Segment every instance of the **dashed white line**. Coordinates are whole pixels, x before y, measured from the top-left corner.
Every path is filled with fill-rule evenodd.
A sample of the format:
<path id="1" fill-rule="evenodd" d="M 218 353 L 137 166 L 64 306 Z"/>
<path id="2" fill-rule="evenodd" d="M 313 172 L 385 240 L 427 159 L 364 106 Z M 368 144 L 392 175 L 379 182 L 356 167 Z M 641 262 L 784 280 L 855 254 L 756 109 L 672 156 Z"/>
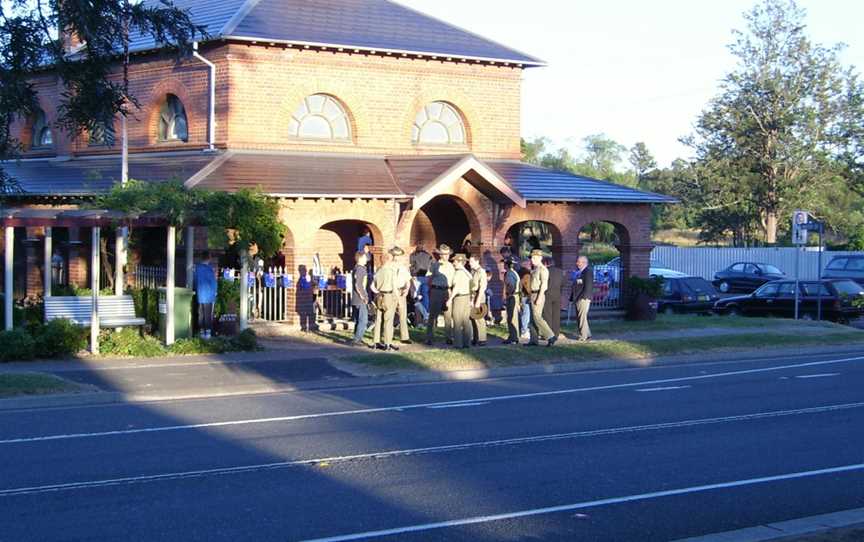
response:
<path id="1" fill-rule="evenodd" d="M 793 378 L 800 379 L 807 379 L 826 378 L 838 376 L 842 373 L 823 373 L 819 374 L 798 375 Z"/>
<path id="2" fill-rule="evenodd" d="M 492 515 L 471 517 L 460 519 L 348 534 L 308 540 L 304 542 L 343 542 L 390 536 L 455 527 L 571 511 L 610 505 L 628 503 L 711 491 L 826 475 L 852 472 L 864 470 L 864 464 L 853 464 L 836 467 L 739 480 L 624 496 L 582 502 Z"/>
<path id="3" fill-rule="evenodd" d="M 164 426 L 86 433 L 61 434 L 0 440 L 0 445 L 4 445 L 61 440 L 118 436 L 223 427 L 288 422 L 304 420 L 409 410 L 448 405 L 459 405 L 470 402 L 491 402 L 560 396 L 588 392 L 635 388 L 675 383 L 706 380 L 734 376 L 782 371 L 790 369 L 828 365 L 864 360 L 864 355 L 849 358 L 811 362 L 725 372 L 626 383 L 507 395 L 482 397 L 449 401 L 401 405 L 309 414 L 253 419 L 236 420 L 182 425 Z"/>
<path id="4" fill-rule="evenodd" d="M 677 390 L 690 388 L 693 386 L 686 385 L 684 386 L 673 386 L 661 387 L 647 388 L 637 389 L 634 391 L 641 392 L 656 392 Z"/>
<path id="5" fill-rule="evenodd" d="M 596 429 L 575 432 L 492 440 L 408 449 L 388 450 L 350 455 L 250 465 L 117 478 L 101 480 L 4 489 L 0 490 L 0 498 L 26 495 L 153 482 L 234 474 L 250 473 L 295 467 L 340 463 L 357 460 L 382 459 L 404 456 L 462 451 L 475 449 L 508 446 L 625 434 L 702 426 L 832 412 L 864 408 L 864 402 L 832 405 L 800 409 L 764 412 L 713 418 L 687 420 L 655 424 Z"/>
<path id="6" fill-rule="evenodd" d="M 430 406 L 426 408 L 433 409 L 444 409 L 457 408 L 472 407 L 481 406 L 489 404 L 487 400 L 486 402 L 468 402 L 455 404 L 451 404 Z"/>

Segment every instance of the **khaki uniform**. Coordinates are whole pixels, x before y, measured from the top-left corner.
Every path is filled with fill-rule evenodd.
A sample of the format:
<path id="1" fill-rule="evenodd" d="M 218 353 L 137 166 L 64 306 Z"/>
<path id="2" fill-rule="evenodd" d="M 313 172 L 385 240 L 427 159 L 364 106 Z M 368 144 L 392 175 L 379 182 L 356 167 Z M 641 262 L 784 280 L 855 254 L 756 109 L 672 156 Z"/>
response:
<path id="1" fill-rule="evenodd" d="M 553 337 L 554 333 L 543 317 L 543 311 L 545 304 L 546 291 L 548 290 L 549 272 L 547 268 L 541 264 L 534 268 L 531 273 L 530 286 L 531 286 L 530 303 L 531 310 L 530 341 L 533 344 L 537 344 L 540 338 L 549 339 Z"/>
<path id="2" fill-rule="evenodd" d="M 473 335 L 470 315 L 471 305 L 471 285 L 472 277 L 469 271 L 465 269 L 459 269 L 455 271 L 453 280 L 451 312 L 452 310 L 454 342 L 457 347 L 462 348 L 466 348 L 471 344 Z"/>
<path id="3" fill-rule="evenodd" d="M 486 302 L 485 295 L 488 284 L 485 269 L 482 268 L 472 271 L 471 284 L 471 306 L 476 307 Z M 485 343 L 487 340 L 487 328 L 485 319 L 471 319 L 474 343 Z"/>
<path id="4" fill-rule="evenodd" d="M 398 298 L 397 311 L 399 318 L 400 339 L 404 342 L 410 340 L 408 321 L 407 299 L 411 280 L 410 272 L 406 266 L 401 264 L 396 264 L 395 289 Z"/>
<path id="5" fill-rule="evenodd" d="M 392 344 L 394 329 L 394 316 L 398 302 L 395 288 L 397 268 L 391 262 L 378 269 L 374 277 L 372 288 L 376 294 L 376 318 L 373 339 L 375 344 L 383 344 L 388 346 Z M 382 339 L 382 328 L 383 330 L 383 342 Z"/>
<path id="6" fill-rule="evenodd" d="M 453 284 L 455 269 L 451 263 L 445 262 L 434 262 L 431 267 L 429 278 L 429 320 L 427 326 L 427 342 L 433 341 L 434 333 L 439 315 L 444 315 L 445 335 L 448 341 L 453 341 L 453 330 L 452 307 L 448 310 L 444 310 L 444 304 L 449 299 L 450 289 Z"/>
<path id="7" fill-rule="evenodd" d="M 504 293 L 506 312 L 506 317 L 508 332 L 508 341 L 512 343 L 519 342 L 520 335 L 519 331 L 520 325 L 520 318 L 519 311 L 521 306 L 520 283 L 520 278 L 518 272 L 513 269 L 508 269 L 505 274 L 504 287 Z"/>

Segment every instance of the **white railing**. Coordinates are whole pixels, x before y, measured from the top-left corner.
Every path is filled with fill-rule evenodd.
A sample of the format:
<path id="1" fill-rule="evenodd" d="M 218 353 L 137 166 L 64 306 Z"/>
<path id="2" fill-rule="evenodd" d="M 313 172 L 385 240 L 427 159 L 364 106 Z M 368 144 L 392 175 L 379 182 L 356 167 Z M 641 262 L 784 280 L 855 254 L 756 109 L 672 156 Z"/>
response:
<path id="1" fill-rule="evenodd" d="M 129 267 L 127 271 L 128 283 L 132 288 L 140 289 L 141 288 L 149 288 L 154 289 L 160 287 L 164 287 L 166 283 L 167 271 L 165 267 L 155 266 L 144 266 L 138 265 Z"/>
<path id="2" fill-rule="evenodd" d="M 777 248 L 724 248 L 659 246 L 653 249 L 652 258 L 660 261 L 665 266 L 692 276 L 699 276 L 709 280 L 714 280 L 714 274 L 737 262 L 750 262 L 772 264 L 790 276 L 794 276 L 796 253 L 799 249 L 789 247 Z M 812 280 L 819 278 L 820 262 L 818 249 L 809 247 L 800 250 L 800 279 Z M 854 254 L 860 255 L 862 252 L 832 252 L 824 251 L 821 258 L 821 267 L 823 271 L 833 257 Z"/>

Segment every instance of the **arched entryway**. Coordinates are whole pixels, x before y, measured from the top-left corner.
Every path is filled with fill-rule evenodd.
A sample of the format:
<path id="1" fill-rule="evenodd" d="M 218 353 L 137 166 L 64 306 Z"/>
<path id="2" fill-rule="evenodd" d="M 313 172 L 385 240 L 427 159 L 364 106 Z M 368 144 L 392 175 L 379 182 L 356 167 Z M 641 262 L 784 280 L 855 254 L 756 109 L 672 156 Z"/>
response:
<path id="1" fill-rule="evenodd" d="M 630 254 L 630 237 L 627 228 L 620 224 L 606 221 L 596 221 L 585 225 L 579 230 L 579 255 L 588 258 L 594 270 L 595 283 L 594 292 L 594 304 L 600 307 L 617 308 L 624 302 L 626 279 L 632 275 L 632 270 Z"/>
<path id="2" fill-rule="evenodd" d="M 461 252 L 466 243 L 470 241 L 471 253 L 479 251 L 481 240 L 481 230 L 479 222 L 475 213 L 463 200 L 454 196 L 441 195 L 434 198 L 417 212 L 412 224 L 410 236 L 411 247 L 416 247 L 422 244 L 429 251 L 442 244 L 447 244 L 456 252 Z"/>
<path id="3" fill-rule="evenodd" d="M 561 257 L 562 239 L 560 231 L 554 224 L 544 221 L 524 221 L 511 226 L 504 237 L 504 247 L 509 248 L 511 254 L 522 260 L 529 259 L 531 251 L 537 249 L 542 250 L 546 256 L 553 258 L 557 265 L 562 265 Z"/>
<path id="4" fill-rule="evenodd" d="M 339 220 L 324 224 L 315 232 L 312 245 L 315 249 L 315 254 L 320 262 L 321 268 L 325 276 L 337 272 L 348 272 L 354 267 L 354 255 L 358 251 L 360 239 L 367 234 L 371 240 L 371 245 L 376 249 L 372 252 L 380 252 L 382 240 L 380 231 L 371 224 L 358 220 Z M 312 264 L 317 265 L 313 260 Z"/>

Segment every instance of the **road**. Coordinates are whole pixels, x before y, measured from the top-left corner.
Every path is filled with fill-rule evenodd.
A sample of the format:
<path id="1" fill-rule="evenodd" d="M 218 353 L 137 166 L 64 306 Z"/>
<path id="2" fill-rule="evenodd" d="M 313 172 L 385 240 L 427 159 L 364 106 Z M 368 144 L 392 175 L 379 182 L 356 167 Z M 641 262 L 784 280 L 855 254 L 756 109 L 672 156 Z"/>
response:
<path id="1" fill-rule="evenodd" d="M 214 541 L 219 540 L 432 540 L 479 541 L 516 540 L 665 541 L 864 506 L 864 353 L 740 361 L 442 383 L 406 384 L 161 402 L 0 411 L 0 537 L 1 541 L 64 540 Z"/>

